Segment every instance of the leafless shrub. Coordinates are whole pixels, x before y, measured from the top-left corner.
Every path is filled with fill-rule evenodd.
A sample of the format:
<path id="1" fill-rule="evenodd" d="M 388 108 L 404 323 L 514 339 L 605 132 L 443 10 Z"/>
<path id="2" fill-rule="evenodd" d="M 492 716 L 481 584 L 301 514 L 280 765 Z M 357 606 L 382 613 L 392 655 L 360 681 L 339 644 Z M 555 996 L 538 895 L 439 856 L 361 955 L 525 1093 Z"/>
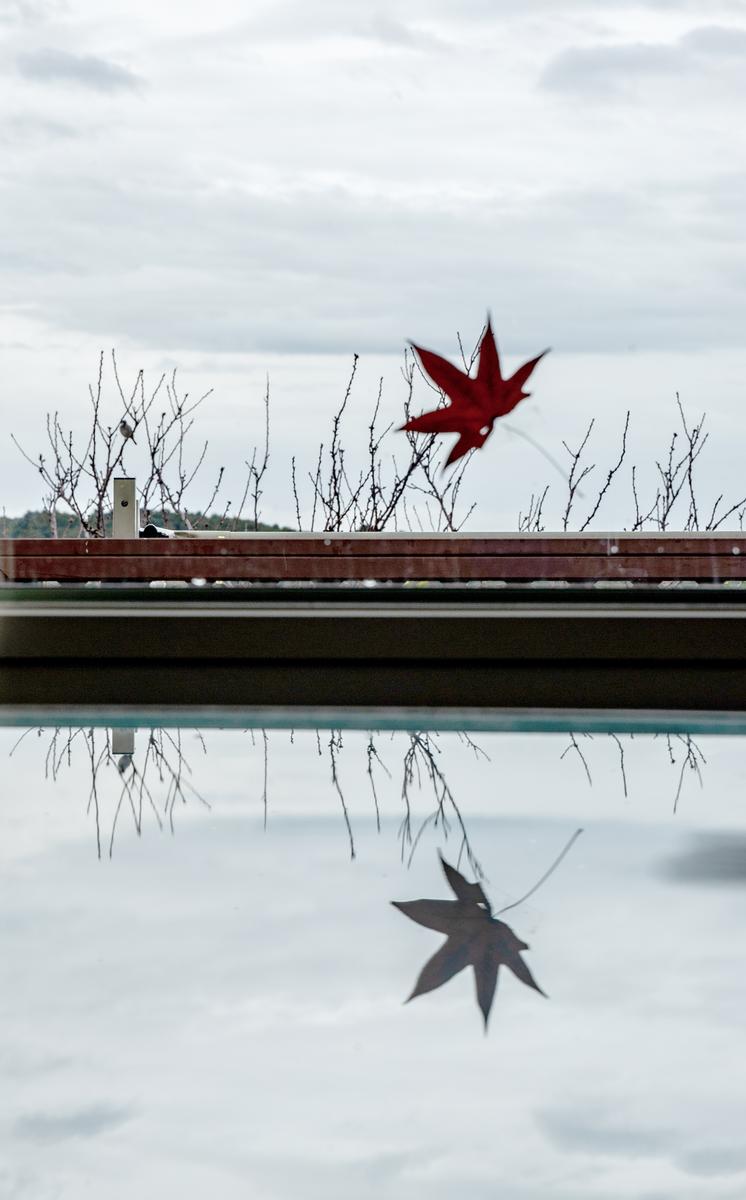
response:
<path id="1" fill-rule="evenodd" d="M 263 493 L 262 484 L 269 465 L 270 455 L 269 437 L 270 433 L 270 382 L 267 376 L 264 400 L 264 442 L 260 460 L 258 456 L 260 452 L 256 445 L 253 449 L 251 460 L 245 462 L 247 477 L 243 494 L 237 511 L 233 519 L 232 531 L 238 531 L 243 515 L 243 510 L 247 500 L 250 496 L 252 507 L 251 527 L 255 530 L 259 530 L 260 500 Z M 224 514 L 224 520 L 228 515 L 229 502 Z"/>
<path id="2" fill-rule="evenodd" d="M 532 532 L 541 533 L 545 531 L 544 521 L 544 505 L 547 499 L 550 485 L 546 485 L 540 493 L 531 493 L 528 509 L 525 514 L 519 511 L 517 523 L 518 531 L 528 533 Z"/>
<path id="3" fill-rule="evenodd" d="M 424 436 L 405 431 L 407 451 L 404 457 L 384 454 L 384 442 L 393 428 L 393 422 L 380 429 L 379 418 L 383 392 L 383 378 L 379 383 L 369 425 L 366 452 L 362 465 L 352 469 L 349 450 L 343 439 L 343 420 L 355 386 L 358 358 L 355 354 L 343 399 L 332 419 L 329 441 L 319 445 L 314 468 L 305 475 L 311 491 L 310 512 L 304 517 L 302 513 L 296 461 L 292 459 L 291 474 L 297 528 L 340 532 L 398 530 L 456 531 L 462 527 L 474 508 L 473 503 L 463 514 L 457 511 L 463 479 L 471 455 L 465 456 L 447 477 L 442 474 L 443 450 L 435 435 Z M 406 350 L 401 374 L 404 380 L 403 423 L 407 422 L 411 414 L 416 379 L 420 379 L 438 395 L 437 405 L 445 405 L 446 399 L 423 373 L 413 354 Z"/>
<path id="4" fill-rule="evenodd" d="M 741 528 L 746 507 L 746 495 L 721 511 L 724 498 L 722 493 L 706 506 L 705 515 L 701 515 L 695 483 L 695 468 L 709 438 L 709 433 L 703 432 L 707 416 L 703 413 L 693 426 L 687 422 L 678 392 L 675 401 L 682 429 L 673 431 L 665 456 L 655 460 L 656 473 L 655 492 L 648 502 L 640 503 L 636 467 L 632 467 L 632 489 L 635 512 L 633 530 L 651 528 L 663 531 L 671 528 L 673 524 L 684 531 L 715 530 L 721 527 L 728 518 L 736 514 Z"/>
<path id="5" fill-rule="evenodd" d="M 147 389 L 143 370 L 139 371 L 131 388 L 124 387 L 114 351 L 108 367 L 103 351 L 99 357 L 96 383 L 89 388 L 89 421 L 82 433 L 68 429 L 58 411 L 46 414 L 46 451 L 34 457 L 13 437 L 21 454 L 40 476 L 43 487 L 42 506 L 48 514 L 51 536 L 58 536 L 58 512 L 72 513 L 82 537 L 104 537 L 111 510 L 111 490 L 114 476 L 126 473 L 125 461 L 132 439 L 147 464 L 138 476 L 139 504 L 146 522 L 156 512 L 165 525 L 176 524 L 187 529 L 201 528 L 210 516 L 212 525 L 236 531 L 260 527 L 261 503 L 270 457 L 270 385 L 267 379 L 263 413 L 263 434 L 244 463 L 246 473 L 237 506 L 226 495 L 225 467 L 220 467 L 210 487 L 207 501 L 196 512 L 191 498 L 207 464 L 208 440 L 195 442 L 197 414 L 213 389 L 193 398 L 179 387 L 176 371 L 160 376 L 153 387 Z M 315 469 L 305 474 L 310 487 L 309 509 L 302 518 L 295 458 L 291 464 L 291 482 L 298 528 L 343 531 L 382 531 L 388 528 L 455 530 L 461 528 L 475 506 L 457 512 L 468 456 L 447 476 L 440 471 L 443 457 L 439 439 L 405 433 L 405 454 L 388 451 L 387 438 L 394 424 L 379 425 L 384 380 L 380 381 L 370 420 L 362 465 L 353 470 L 351 454 L 343 438 L 343 421 L 355 386 L 358 358 L 354 356 L 351 373 L 338 410 L 333 416 L 328 440 L 319 444 Z M 410 417 L 416 379 L 433 388 L 410 351 L 406 351 L 402 370 L 405 386 L 403 421 Z M 466 370 L 473 366 L 476 350 L 468 359 L 461 348 Z M 126 421 L 133 438 L 120 434 L 120 422 Z M 438 405 L 447 402 L 438 392 Z"/>
<path id="6" fill-rule="evenodd" d="M 57 514 L 62 509 L 75 515 L 81 537 L 104 537 L 111 508 L 111 490 L 114 477 L 126 473 L 125 461 L 132 439 L 145 459 L 145 469 L 138 478 L 140 506 L 146 520 L 154 509 L 161 513 L 167 523 L 175 521 L 188 529 L 195 527 L 213 509 L 224 486 L 224 467 L 220 467 L 211 487 L 207 503 L 195 514 L 190 498 L 207 459 L 208 441 L 202 441 L 192 450 L 196 413 L 212 393 L 212 389 L 195 398 L 179 389 L 176 372 L 161 375 L 153 388 L 146 388 L 144 372 L 140 369 L 131 388 L 124 388 L 114 350 L 107 375 L 105 354 L 100 353 L 96 383 L 89 387 L 89 420 L 82 434 L 66 428 L 58 411 L 46 414 L 46 451 L 33 458 L 12 434 L 15 445 L 40 476 L 43 486 L 42 506 L 48 514 L 51 536 L 58 536 Z M 264 460 L 257 462 L 257 449 L 246 463 L 248 475 L 243 498 L 233 525 L 239 521 L 243 504 L 251 491 L 254 526 L 258 526 L 261 483 L 269 457 L 268 394 L 265 404 Z M 120 434 L 120 422 L 125 421 L 133 437 Z M 224 524 L 231 506 L 229 500 L 225 507 Z"/>
<path id="7" fill-rule="evenodd" d="M 590 526 L 596 517 L 626 457 L 630 415 L 627 411 L 621 435 L 619 456 L 616 462 L 607 469 L 605 480 L 588 503 L 585 515 L 574 516 L 578 501 L 587 499 L 582 486 L 591 476 L 596 469 L 596 462 L 586 462 L 584 457 L 588 449 L 595 424 L 595 418 L 590 421 L 576 449 L 572 449 L 565 439 L 562 444 L 569 458 L 569 466 L 566 477 L 565 494 L 560 518 L 561 530 L 566 531 L 572 527 L 582 532 Z M 547 483 L 541 491 L 531 494 L 526 512 L 519 511 L 517 525 L 519 532 L 540 533 L 546 531 L 545 512 L 551 485 Z"/>
<path id="8" fill-rule="evenodd" d="M 733 502 L 726 501 L 722 492 L 703 506 L 696 474 L 697 465 L 709 438 L 705 428 L 706 417 L 704 412 L 694 424 L 688 421 L 677 392 L 676 408 L 679 425 L 673 432 L 663 454 L 654 458 L 652 486 L 644 500 L 639 463 L 632 463 L 628 477 L 633 515 L 629 528 L 633 531 L 678 529 L 683 532 L 709 531 L 720 528 L 733 516 L 741 529 L 746 511 L 746 495 Z M 563 441 L 563 446 L 569 458 L 569 468 L 559 518 L 562 530 L 586 531 L 594 522 L 615 481 L 622 478 L 622 468 L 628 462 L 630 414 L 627 410 L 621 433 L 618 455 L 590 498 L 583 494 L 598 466 L 588 458 L 596 418 L 589 422 L 576 448 Z M 531 494 L 527 510 L 518 513 L 518 529 L 522 532 L 544 532 L 547 527 L 546 509 L 551 486 L 547 484 L 542 490 Z M 578 512 L 580 500 L 586 500 L 585 512 Z"/>
<path id="9" fill-rule="evenodd" d="M 147 465 L 137 478 L 144 517 L 154 512 L 189 529 L 203 527 L 209 516 L 211 525 L 235 530 L 260 528 L 261 504 L 270 458 L 270 387 L 267 379 L 263 410 L 263 428 L 244 464 L 246 475 L 237 490 L 238 504 L 226 498 L 225 468 L 220 467 L 207 490 L 209 499 L 195 511 L 190 499 L 207 466 L 208 441 L 195 442 L 198 412 L 213 390 L 194 398 L 179 389 L 176 372 L 162 376 L 148 389 L 142 369 L 128 389 L 123 385 L 114 351 L 109 366 L 102 351 L 95 383 L 89 389 L 89 419 L 85 430 L 74 434 L 57 411 L 46 414 L 46 450 L 34 457 L 13 437 L 19 451 L 40 477 L 51 536 L 58 536 L 58 511 L 74 514 L 81 537 L 104 537 L 111 504 L 111 486 L 115 474 L 124 473 L 130 440 L 118 432 L 123 418 L 130 427 Z M 395 423 L 379 424 L 384 384 L 381 378 L 372 404 L 365 447 L 349 447 L 344 438 L 344 421 L 356 395 L 358 358 L 355 354 L 342 399 L 332 418 L 328 437 L 320 442 L 309 469 L 291 461 L 290 478 L 297 528 L 340 532 L 402 530 L 439 532 L 461 530 L 476 506 L 463 502 L 463 483 L 473 451 L 446 473 L 442 468 L 446 454 L 441 437 L 406 432 L 388 447 Z M 708 438 L 704 413 L 693 423 L 687 419 L 678 393 L 676 399 L 678 423 L 663 454 L 655 457 L 652 484 L 646 484 L 639 463 L 633 463 L 628 474 L 630 413 L 625 414 L 617 457 L 600 477 L 590 453 L 595 424 L 592 418 L 575 447 L 566 439 L 562 444 L 569 461 L 556 519 L 561 529 L 589 530 L 601 513 L 611 490 L 624 478 L 631 488 L 632 530 L 717 530 L 733 517 L 742 528 L 746 507 L 746 495 L 732 502 L 721 493 L 703 502 L 695 474 Z M 435 393 L 435 407 L 447 402 L 409 349 L 404 352 L 402 425 L 412 414 L 416 385 Z M 527 510 L 518 512 L 517 527 L 520 532 L 545 532 L 550 525 L 548 507 L 558 489 L 548 484 L 531 494 Z M 463 371 L 472 372 L 484 329 L 469 353 L 458 338 Z"/>

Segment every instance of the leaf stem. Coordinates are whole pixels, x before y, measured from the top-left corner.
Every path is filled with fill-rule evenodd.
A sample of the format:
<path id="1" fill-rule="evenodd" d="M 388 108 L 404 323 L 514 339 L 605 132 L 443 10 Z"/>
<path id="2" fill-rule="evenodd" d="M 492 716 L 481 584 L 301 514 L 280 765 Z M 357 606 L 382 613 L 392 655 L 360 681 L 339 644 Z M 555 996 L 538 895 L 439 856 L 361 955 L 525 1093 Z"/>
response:
<path id="1" fill-rule="evenodd" d="M 566 483 L 568 482 L 568 474 L 558 461 L 537 441 L 533 437 L 522 430 L 504 421 L 502 423 L 503 429 L 510 434 L 521 437 L 534 447 L 558 472 Z M 578 490 L 578 495 L 583 499 L 583 493 Z"/>
<path id="2" fill-rule="evenodd" d="M 583 831 L 583 828 L 578 828 L 569 840 L 559 855 L 549 868 L 533 887 L 523 896 L 518 900 L 506 906 L 498 911 L 497 916 L 514 908 L 521 904 L 536 892 L 551 875 L 567 854 L 574 843 Z"/>

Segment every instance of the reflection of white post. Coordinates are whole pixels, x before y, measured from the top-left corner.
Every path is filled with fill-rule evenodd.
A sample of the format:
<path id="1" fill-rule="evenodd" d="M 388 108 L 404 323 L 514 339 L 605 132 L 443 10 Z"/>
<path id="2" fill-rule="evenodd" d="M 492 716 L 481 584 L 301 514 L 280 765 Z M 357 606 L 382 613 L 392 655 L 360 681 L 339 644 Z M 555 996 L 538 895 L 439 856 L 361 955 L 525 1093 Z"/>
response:
<path id="1" fill-rule="evenodd" d="M 133 754 L 135 747 L 135 730 L 132 728 L 113 728 L 111 732 L 112 738 L 111 745 L 113 754 Z"/>
<path id="2" fill-rule="evenodd" d="M 113 503 L 112 538 L 139 538 L 139 515 L 136 497 L 136 482 L 134 478 L 125 477 L 113 479 Z"/>

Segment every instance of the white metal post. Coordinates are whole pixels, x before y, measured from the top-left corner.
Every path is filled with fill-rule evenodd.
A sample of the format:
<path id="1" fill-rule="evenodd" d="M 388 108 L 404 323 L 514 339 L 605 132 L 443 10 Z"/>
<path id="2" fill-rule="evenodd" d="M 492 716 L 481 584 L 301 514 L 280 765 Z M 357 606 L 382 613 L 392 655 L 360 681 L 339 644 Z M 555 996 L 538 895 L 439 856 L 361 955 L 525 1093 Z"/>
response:
<path id="1" fill-rule="evenodd" d="M 113 479 L 113 505 L 112 538 L 139 538 L 139 514 L 136 497 L 136 482 L 134 478 L 127 477 Z"/>
<path id="2" fill-rule="evenodd" d="M 133 754 L 135 747 L 135 730 L 132 728 L 112 728 L 111 734 L 112 738 L 111 746 L 113 754 Z"/>

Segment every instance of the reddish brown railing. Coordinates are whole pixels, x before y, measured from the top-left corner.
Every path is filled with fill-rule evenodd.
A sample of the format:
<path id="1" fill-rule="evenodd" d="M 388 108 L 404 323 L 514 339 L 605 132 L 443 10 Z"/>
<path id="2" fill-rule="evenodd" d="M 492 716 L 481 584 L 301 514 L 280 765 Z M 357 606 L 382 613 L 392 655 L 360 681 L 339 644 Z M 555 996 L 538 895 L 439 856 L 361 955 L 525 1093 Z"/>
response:
<path id="1" fill-rule="evenodd" d="M 746 535 L 725 533 L 665 534 L 548 535 L 480 534 L 413 535 L 263 534 L 229 538 L 213 537 L 126 540 L 0 539 L 0 579 L 7 582 L 52 580 L 74 582 L 95 581 L 214 580 L 251 581 L 427 580 L 449 582 L 478 580 L 516 582 L 567 580 L 577 582 L 624 580 L 655 583 L 668 580 L 715 582 L 746 579 Z"/>

